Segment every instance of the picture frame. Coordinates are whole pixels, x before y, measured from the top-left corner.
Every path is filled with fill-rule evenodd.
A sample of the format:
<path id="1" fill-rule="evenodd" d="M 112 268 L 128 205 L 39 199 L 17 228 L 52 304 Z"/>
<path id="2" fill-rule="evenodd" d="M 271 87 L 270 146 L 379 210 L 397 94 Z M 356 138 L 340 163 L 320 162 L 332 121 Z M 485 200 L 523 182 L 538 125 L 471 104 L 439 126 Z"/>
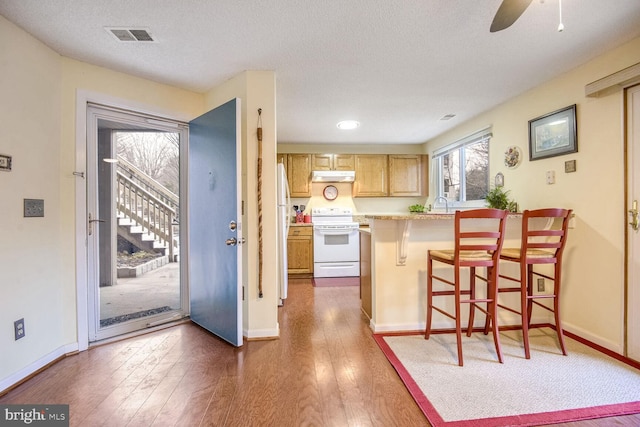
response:
<path id="1" fill-rule="evenodd" d="M 576 117 L 576 104 L 575 104 L 536 118 L 529 121 L 529 160 L 531 161 L 578 152 Z"/>
<path id="2" fill-rule="evenodd" d="M 1 155 L 0 153 L 0 171 L 11 171 L 12 165 L 12 157 L 7 155 Z"/>

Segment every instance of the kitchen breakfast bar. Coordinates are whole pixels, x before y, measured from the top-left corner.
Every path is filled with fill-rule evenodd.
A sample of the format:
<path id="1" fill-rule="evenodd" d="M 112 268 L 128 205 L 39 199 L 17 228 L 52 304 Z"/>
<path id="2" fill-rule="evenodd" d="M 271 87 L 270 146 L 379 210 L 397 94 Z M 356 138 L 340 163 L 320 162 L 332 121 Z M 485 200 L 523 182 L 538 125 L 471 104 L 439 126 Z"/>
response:
<path id="1" fill-rule="evenodd" d="M 361 272 L 363 310 L 370 318 L 370 326 L 374 332 L 405 331 L 424 330 L 426 322 L 427 254 L 428 249 L 452 249 L 454 244 L 454 213 L 433 213 L 411 214 L 364 215 L 370 227 L 361 229 L 361 233 L 366 233 L 362 241 L 367 243 L 361 249 L 361 256 L 371 260 L 362 266 L 369 270 Z M 513 212 L 507 216 L 504 247 L 516 247 L 520 245 L 522 214 Z M 445 317 L 434 315 L 434 328 L 452 328 L 453 322 Z M 500 314 L 500 323 L 517 323 L 518 319 L 508 312 Z M 518 270 L 516 266 L 500 264 L 500 269 L 518 276 Z M 476 316 L 476 325 L 484 325 L 484 316 Z M 510 305 L 509 297 L 514 297 L 513 303 L 518 304 L 516 295 L 507 295 L 505 301 Z M 485 274 L 484 269 L 479 269 L 479 274 Z M 452 297 L 449 306 L 454 306 Z"/>

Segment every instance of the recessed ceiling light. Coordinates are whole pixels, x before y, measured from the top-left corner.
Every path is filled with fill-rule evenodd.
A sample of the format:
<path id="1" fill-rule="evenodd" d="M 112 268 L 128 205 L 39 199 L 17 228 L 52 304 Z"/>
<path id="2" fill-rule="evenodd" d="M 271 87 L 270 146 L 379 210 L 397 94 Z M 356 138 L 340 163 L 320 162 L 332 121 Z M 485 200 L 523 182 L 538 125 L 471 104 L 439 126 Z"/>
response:
<path id="1" fill-rule="evenodd" d="M 360 122 L 353 120 L 345 120 L 337 123 L 337 127 L 342 130 L 351 130 L 356 128 L 360 126 Z"/>

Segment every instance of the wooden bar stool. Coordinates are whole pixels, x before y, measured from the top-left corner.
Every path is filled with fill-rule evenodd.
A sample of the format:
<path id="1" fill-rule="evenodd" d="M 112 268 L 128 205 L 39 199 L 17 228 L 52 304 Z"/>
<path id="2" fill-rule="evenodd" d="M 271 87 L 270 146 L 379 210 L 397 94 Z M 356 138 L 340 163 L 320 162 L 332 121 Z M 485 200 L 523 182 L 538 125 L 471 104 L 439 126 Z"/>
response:
<path id="1" fill-rule="evenodd" d="M 470 304 L 469 322 L 467 328 L 467 336 L 471 335 L 473 327 L 473 314 L 476 308 L 485 313 L 488 319 L 497 319 L 497 301 L 496 282 L 498 275 L 499 256 L 503 243 L 507 211 L 495 209 L 477 209 L 464 211 L 456 211 L 454 223 L 455 231 L 455 247 L 451 250 L 429 250 L 427 258 L 428 275 L 427 284 L 427 311 L 425 339 L 430 339 L 433 309 L 455 320 L 458 360 L 458 365 L 463 366 L 463 360 L 461 338 L 461 304 L 466 303 Z M 454 280 L 452 281 L 434 274 L 433 266 L 434 260 L 453 267 Z M 454 314 L 433 305 L 433 297 L 454 296 Z M 476 277 L 487 283 L 487 294 L 485 298 L 477 298 L 475 291 Z M 499 362 L 503 362 L 498 333 L 498 323 L 493 321 L 493 337 Z M 461 269 L 469 267 L 469 289 L 461 289 Z M 433 279 L 450 286 L 445 290 L 433 290 Z M 487 277 L 476 276 L 476 267 L 487 267 Z M 488 334 L 490 322 L 485 323 L 485 334 Z M 478 303 L 486 303 L 486 309 L 481 307 Z"/>
<path id="2" fill-rule="evenodd" d="M 560 314 L 561 267 L 562 257 L 566 241 L 568 225 L 572 210 L 549 208 L 550 209 L 527 210 L 523 211 L 521 244 L 521 248 L 504 248 L 500 256 L 501 260 L 519 263 L 519 278 L 501 274 L 500 277 L 520 284 L 516 287 L 498 287 L 498 293 L 520 292 L 520 311 L 516 310 L 498 303 L 499 307 L 520 315 L 521 320 L 525 354 L 526 359 L 530 359 L 530 350 L 528 332 L 531 323 L 532 309 L 534 304 L 554 313 L 556 330 L 559 342 L 563 355 L 567 355 L 564 342 Z M 534 294 L 534 275 L 552 281 L 553 285 L 552 290 Z M 553 276 L 534 270 L 534 265 L 553 265 Z M 536 299 L 553 299 L 553 307 L 540 303 Z M 553 224 L 561 220 L 561 226 L 553 228 Z"/>

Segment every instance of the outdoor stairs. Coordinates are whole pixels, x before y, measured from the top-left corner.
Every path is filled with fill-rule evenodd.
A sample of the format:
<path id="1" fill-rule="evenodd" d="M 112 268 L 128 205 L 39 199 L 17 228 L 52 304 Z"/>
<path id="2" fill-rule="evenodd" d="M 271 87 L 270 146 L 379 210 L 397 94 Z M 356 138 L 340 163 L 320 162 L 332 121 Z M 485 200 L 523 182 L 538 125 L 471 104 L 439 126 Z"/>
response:
<path id="1" fill-rule="evenodd" d="M 125 216 L 122 212 L 118 212 L 117 218 L 118 222 L 118 236 L 124 239 L 141 250 L 152 253 L 156 253 L 167 256 L 168 248 L 166 243 L 160 243 L 155 237 L 153 233 L 150 233 L 140 225 L 131 219 Z"/>

